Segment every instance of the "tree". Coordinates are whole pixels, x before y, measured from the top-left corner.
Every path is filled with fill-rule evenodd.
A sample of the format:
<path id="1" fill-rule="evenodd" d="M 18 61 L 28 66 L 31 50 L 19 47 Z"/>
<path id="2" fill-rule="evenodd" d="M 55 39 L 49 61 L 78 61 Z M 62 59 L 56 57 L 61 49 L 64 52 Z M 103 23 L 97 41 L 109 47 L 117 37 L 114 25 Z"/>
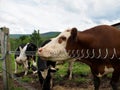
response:
<path id="1" fill-rule="evenodd" d="M 29 42 L 30 42 L 30 36 L 28 35 L 24 35 L 19 38 L 21 44 L 25 44 Z"/>
<path id="2" fill-rule="evenodd" d="M 22 41 L 26 39 L 28 37 L 26 35 L 22 35 L 19 39 Z"/>
<path id="3" fill-rule="evenodd" d="M 31 34 L 33 35 L 30 35 L 30 41 L 36 45 L 38 46 L 36 47 L 39 47 L 42 40 L 40 36 L 39 30 L 37 31 L 38 30 L 33 30 L 35 31 Z"/>

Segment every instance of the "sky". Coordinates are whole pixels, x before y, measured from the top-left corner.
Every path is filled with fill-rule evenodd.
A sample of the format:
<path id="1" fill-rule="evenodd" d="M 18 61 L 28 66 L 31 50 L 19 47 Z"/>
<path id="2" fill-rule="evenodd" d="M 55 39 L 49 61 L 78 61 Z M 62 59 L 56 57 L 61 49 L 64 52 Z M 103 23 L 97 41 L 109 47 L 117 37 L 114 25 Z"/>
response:
<path id="1" fill-rule="evenodd" d="M 110 25 L 113 24 L 120 22 L 120 0 L 0 0 L 0 27 L 2 27 L 4 26 L 9 28 L 10 32 L 10 34 L 29 34 L 33 33 L 34 30 L 40 30 L 40 33 L 44 33 L 54 31 L 59 31 L 61 32 L 68 28 L 76 27 L 80 31 L 99 25 L 106 24 Z"/>

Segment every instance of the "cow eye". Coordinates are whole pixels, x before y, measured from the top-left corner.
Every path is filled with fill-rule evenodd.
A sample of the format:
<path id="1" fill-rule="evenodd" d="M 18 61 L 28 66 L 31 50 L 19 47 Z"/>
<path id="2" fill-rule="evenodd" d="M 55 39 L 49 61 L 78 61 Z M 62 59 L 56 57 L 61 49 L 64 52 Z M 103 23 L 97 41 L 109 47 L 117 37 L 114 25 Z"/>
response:
<path id="1" fill-rule="evenodd" d="M 59 37 L 64 41 L 66 41 L 66 37 L 65 36 L 61 36 L 63 37 Z"/>
<path id="2" fill-rule="evenodd" d="M 61 43 L 64 41 L 66 41 L 66 37 L 65 36 L 61 36 L 61 38 L 60 36 L 58 42 Z"/>

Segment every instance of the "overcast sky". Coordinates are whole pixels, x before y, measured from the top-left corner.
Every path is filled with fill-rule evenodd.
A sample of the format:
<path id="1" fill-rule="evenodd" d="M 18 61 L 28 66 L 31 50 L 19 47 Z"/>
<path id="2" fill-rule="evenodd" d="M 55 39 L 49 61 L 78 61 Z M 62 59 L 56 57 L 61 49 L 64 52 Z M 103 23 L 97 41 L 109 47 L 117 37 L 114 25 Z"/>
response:
<path id="1" fill-rule="evenodd" d="M 35 30 L 40 30 L 40 33 L 43 33 L 51 31 L 63 31 L 68 28 L 75 27 L 76 27 L 80 30 L 83 30 L 97 25 L 104 24 L 108 24 L 110 25 L 115 23 L 120 22 L 120 0 L 0 0 L 0 27 L 5 26 L 9 28 L 11 34 L 30 34 Z"/>

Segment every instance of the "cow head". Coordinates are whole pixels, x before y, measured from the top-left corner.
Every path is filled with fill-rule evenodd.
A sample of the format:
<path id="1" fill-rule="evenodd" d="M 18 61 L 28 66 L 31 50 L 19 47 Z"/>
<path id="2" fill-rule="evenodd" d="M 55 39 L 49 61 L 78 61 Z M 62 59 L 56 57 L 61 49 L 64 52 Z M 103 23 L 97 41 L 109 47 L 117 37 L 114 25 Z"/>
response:
<path id="1" fill-rule="evenodd" d="M 52 39 L 49 43 L 42 47 L 38 49 L 38 54 L 39 54 L 41 58 L 48 60 L 57 61 L 69 59 L 71 59 L 68 53 L 69 49 L 70 48 L 68 48 L 70 43 L 74 43 L 75 42 L 70 42 L 71 40 L 74 41 L 77 35 L 77 29 L 75 28 L 71 28 L 73 29 L 69 29 L 59 34 L 57 37 Z"/>
<path id="2" fill-rule="evenodd" d="M 22 65 L 23 64 L 26 71 L 27 73 L 27 70 L 31 68 L 33 71 L 33 73 L 36 73 L 37 71 L 36 57 L 35 54 L 36 54 L 37 46 L 32 43 L 26 43 L 28 44 L 24 44 L 18 45 L 20 46 L 16 49 L 15 54 L 15 63 L 16 63 L 15 67 L 17 64 Z M 32 61 L 32 66 L 31 63 L 31 59 Z M 17 68 L 16 71 L 14 72 L 17 72 Z"/>
<path id="3" fill-rule="evenodd" d="M 16 51 L 19 52 L 19 56 L 17 56 L 16 61 L 22 61 L 20 60 L 24 61 L 28 58 L 27 57 L 25 53 L 27 48 L 28 44 L 27 44 L 22 48 L 20 45 L 19 48 L 20 51 Z"/>

